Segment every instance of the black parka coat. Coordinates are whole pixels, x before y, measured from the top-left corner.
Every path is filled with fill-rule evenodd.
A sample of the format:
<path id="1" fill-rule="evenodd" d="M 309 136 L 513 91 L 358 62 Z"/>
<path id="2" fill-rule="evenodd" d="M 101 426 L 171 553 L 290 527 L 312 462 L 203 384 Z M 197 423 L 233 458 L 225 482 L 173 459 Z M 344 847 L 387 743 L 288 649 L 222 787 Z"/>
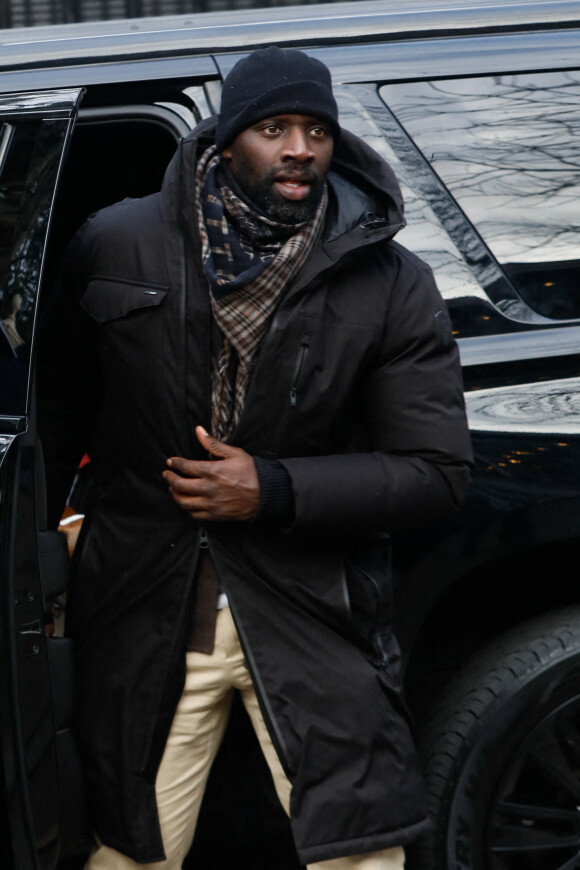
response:
<path id="1" fill-rule="evenodd" d="M 401 194 L 389 166 L 361 141 L 344 131 L 331 166 L 329 214 L 322 244 L 285 293 L 260 348 L 242 416 L 230 442 L 256 456 L 280 458 L 290 475 L 295 499 L 295 522 L 284 530 L 266 522 L 205 524 L 210 548 L 230 604 L 268 729 L 292 785 L 292 825 L 300 860 L 305 863 L 405 844 L 426 825 L 421 781 L 400 693 L 399 653 L 392 631 L 388 532 L 395 527 L 417 525 L 457 508 L 467 481 L 470 450 L 464 414 L 460 368 L 446 310 L 426 265 L 391 239 L 403 224 Z M 85 525 L 70 603 L 70 631 L 76 642 L 80 685 L 78 722 L 96 830 L 103 842 L 144 863 L 163 858 L 154 794 L 155 777 L 183 682 L 186 635 L 190 620 L 200 528 L 171 498 L 162 476 L 168 456 L 204 458 L 193 429 L 198 423 L 210 430 L 211 318 L 207 283 L 201 271 L 192 184 L 198 153 L 211 142 L 212 121 L 204 122 L 184 141 L 168 169 L 161 193 L 139 200 L 127 200 L 94 215 L 72 243 L 63 276 L 63 292 L 49 318 L 59 324 L 40 349 L 41 428 L 56 519 L 69 466 L 88 448 L 95 470 L 95 502 Z"/>

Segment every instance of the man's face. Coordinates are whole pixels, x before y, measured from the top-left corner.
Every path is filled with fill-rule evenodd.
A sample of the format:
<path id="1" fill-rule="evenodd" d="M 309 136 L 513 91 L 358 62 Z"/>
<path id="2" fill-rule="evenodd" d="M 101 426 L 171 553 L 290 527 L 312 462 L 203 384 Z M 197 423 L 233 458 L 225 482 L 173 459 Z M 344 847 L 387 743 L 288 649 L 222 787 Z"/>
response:
<path id="1" fill-rule="evenodd" d="M 272 219 L 287 223 L 297 223 L 310 219 L 316 210 L 333 152 L 333 138 L 329 126 L 316 118 L 297 114 L 289 114 L 269 117 L 246 129 L 236 137 L 232 144 L 223 150 L 222 155 L 229 163 L 232 172 L 243 191 L 260 210 Z"/>

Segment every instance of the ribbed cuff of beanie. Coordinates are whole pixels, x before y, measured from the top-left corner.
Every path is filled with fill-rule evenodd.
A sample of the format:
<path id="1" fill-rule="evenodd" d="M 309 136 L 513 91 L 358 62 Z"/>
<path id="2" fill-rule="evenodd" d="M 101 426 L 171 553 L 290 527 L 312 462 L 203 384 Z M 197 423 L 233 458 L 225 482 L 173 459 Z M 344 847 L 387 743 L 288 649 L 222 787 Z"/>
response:
<path id="1" fill-rule="evenodd" d="M 279 461 L 253 456 L 256 468 L 260 487 L 260 501 L 258 511 L 254 521 L 284 524 L 289 524 L 293 520 L 295 507 L 294 498 L 290 477 L 285 467 Z"/>

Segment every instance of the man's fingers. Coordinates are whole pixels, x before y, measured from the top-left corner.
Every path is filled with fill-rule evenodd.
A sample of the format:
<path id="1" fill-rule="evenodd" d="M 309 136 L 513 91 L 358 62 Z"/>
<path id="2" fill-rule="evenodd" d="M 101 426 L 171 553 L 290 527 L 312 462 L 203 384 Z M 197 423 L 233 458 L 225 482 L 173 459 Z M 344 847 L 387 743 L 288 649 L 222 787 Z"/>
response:
<path id="1" fill-rule="evenodd" d="M 215 470 L 215 464 L 209 460 L 190 460 L 183 457 L 170 457 L 167 461 L 167 465 L 174 471 L 189 478 L 206 477 L 212 477 Z M 196 434 L 201 445 L 210 455 L 220 459 L 227 459 L 243 453 L 240 449 L 220 441 L 207 433 L 204 427 L 196 426 Z"/>
<path id="2" fill-rule="evenodd" d="M 167 461 L 168 468 L 163 472 L 163 477 L 175 502 L 188 512 L 194 519 L 216 521 L 249 521 L 255 516 L 259 506 L 260 490 L 255 464 L 251 456 L 242 449 L 225 444 L 212 437 L 201 427 L 196 427 L 197 435 L 202 446 L 215 457 L 223 461 L 205 460 L 191 460 L 180 457 L 170 457 Z"/>
<path id="3" fill-rule="evenodd" d="M 196 495 L 183 492 L 178 489 L 182 484 L 178 480 L 173 488 L 170 484 L 169 492 L 175 503 L 186 512 L 194 519 L 200 521 L 217 521 L 225 519 L 216 511 L 210 494 L 201 493 Z"/>
<path id="4" fill-rule="evenodd" d="M 169 470 L 163 471 L 163 476 L 172 493 L 195 497 L 208 495 L 211 491 L 205 478 L 193 477 L 184 477 Z"/>
<path id="5" fill-rule="evenodd" d="M 172 471 L 186 479 L 203 478 L 208 478 L 213 476 L 216 464 L 214 460 L 191 460 L 180 457 L 171 457 L 167 459 L 167 465 Z"/>
<path id="6" fill-rule="evenodd" d="M 191 478 L 200 476 L 199 462 L 195 460 L 189 460 L 182 457 L 170 457 L 167 461 L 167 465 L 178 474 Z"/>
<path id="7" fill-rule="evenodd" d="M 196 434 L 200 443 L 208 453 L 218 458 L 225 459 L 235 454 L 239 449 L 220 441 L 207 433 L 204 427 L 200 426 L 196 426 Z"/>
<path id="8" fill-rule="evenodd" d="M 211 518 L 211 499 L 212 487 L 203 479 L 184 478 L 169 471 L 162 474 L 168 484 L 170 494 L 175 502 L 183 509 L 189 513 L 193 518 L 201 520 Z"/>

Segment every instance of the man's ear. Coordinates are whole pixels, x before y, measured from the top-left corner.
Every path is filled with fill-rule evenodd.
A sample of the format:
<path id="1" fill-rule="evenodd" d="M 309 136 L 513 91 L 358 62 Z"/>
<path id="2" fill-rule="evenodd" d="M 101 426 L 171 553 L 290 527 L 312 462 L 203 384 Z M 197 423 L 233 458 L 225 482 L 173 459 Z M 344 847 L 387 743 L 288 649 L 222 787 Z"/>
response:
<path id="1" fill-rule="evenodd" d="M 230 160 L 232 155 L 231 148 L 227 147 L 221 151 L 221 156 L 227 160 Z"/>

